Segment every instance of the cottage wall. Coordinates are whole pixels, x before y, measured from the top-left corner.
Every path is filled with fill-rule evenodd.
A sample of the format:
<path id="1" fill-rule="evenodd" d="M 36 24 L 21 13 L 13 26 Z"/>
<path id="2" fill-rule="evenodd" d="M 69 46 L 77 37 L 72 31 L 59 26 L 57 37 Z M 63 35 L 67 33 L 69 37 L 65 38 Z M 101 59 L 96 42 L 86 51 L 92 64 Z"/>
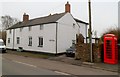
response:
<path id="1" fill-rule="evenodd" d="M 43 24 L 43 30 L 40 30 L 40 25 L 31 26 L 31 30 L 29 32 L 29 28 L 28 26 L 21 28 L 23 29 L 19 28 L 14 29 L 15 34 L 14 35 L 14 39 L 13 38 L 13 30 L 12 28 L 12 33 L 10 34 L 8 29 L 7 31 L 7 39 L 10 38 L 11 38 L 11 41 L 9 45 L 7 41 L 6 44 L 7 42 L 7 46 L 6 47 L 10 49 L 19 49 L 17 48 L 22 47 L 24 50 L 31 51 L 43 52 L 56 54 L 56 47 L 57 49 L 57 53 L 61 53 L 66 52 L 66 48 L 67 49 L 71 46 L 72 46 L 73 41 L 76 41 L 76 34 L 80 33 L 86 38 L 87 35 L 86 30 L 86 26 L 88 26 L 82 23 L 79 23 L 79 26 L 78 24 L 74 19 L 72 15 L 70 13 L 66 13 L 65 15 L 58 20 L 57 19 L 57 23 L 53 23 Z M 39 43 L 39 37 L 43 37 L 43 47 L 38 47 Z M 29 46 L 29 37 L 32 37 L 32 46 Z M 17 44 L 17 37 L 21 38 L 20 39 L 20 44 Z M 80 30 L 79 28 L 80 25 Z M 56 39 L 57 37 L 57 41 Z M 14 41 L 13 43 L 13 39 Z M 57 46 L 56 44 L 57 42 Z"/>
<path id="2" fill-rule="evenodd" d="M 60 19 L 58 21 L 58 51 L 61 52 L 65 52 L 66 50 L 67 49 L 71 47 L 69 46 L 72 46 L 73 39 L 75 42 L 76 38 L 76 34 L 80 33 L 79 26 L 87 26 L 85 25 L 84 25 L 81 23 L 80 22 L 78 26 L 77 22 L 73 19 L 73 16 L 69 13 L 68 13 Z M 83 30 L 81 31 L 82 33 L 85 37 L 86 35 L 85 36 L 85 31 L 84 30 L 87 30 L 85 28 L 87 27 L 80 27 L 83 28 Z M 84 31 L 84 32 L 82 32 L 83 31 Z"/>
<path id="3" fill-rule="evenodd" d="M 11 32 L 10 34 L 10 30 L 5 31 L 7 32 L 6 41 L 6 47 L 10 49 L 13 49 L 13 30 L 12 28 Z M 10 43 L 8 43 L 8 39 L 10 38 Z"/>
<path id="4" fill-rule="evenodd" d="M 56 36 L 56 23 L 52 23 L 50 24 L 43 24 L 44 27 L 43 30 L 40 30 L 40 25 L 33 26 L 31 27 L 31 31 L 29 31 L 29 27 L 23 27 L 22 31 L 20 33 L 20 28 L 15 29 L 15 38 L 14 42 L 15 40 L 14 45 L 14 49 L 18 49 L 18 47 L 23 47 L 24 50 L 35 51 L 40 52 L 55 53 L 56 53 L 55 46 L 56 48 L 56 42 L 55 44 L 56 39 L 55 34 Z M 44 39 L 43 44 L 44 42 L 43 47 L 38 47 L 39 42 L 38 37 L 43 37 L 43 41 Z M 32 46 L 28 46 L 29 42 L 29 37 L 32 36 Z M 8 43 L 6 47 L 12 49 L 12 45 L 13 43 L 11 40 L 11 42 L 9 45 Z M 7 38 L 10 37 L 11 39 L 12 41 L 13 40 L 12 35 L 11 36 L 8 32 L 7 35 L 8 33 Z M 17 37 L 20 37 L 20 44 L 17 44 Z M 6 31 L 9 32 L 9 31 L 10 30 Z"/>
<path id="5" fill-rule="evenodd" d="M 87 25 L 79 22 L 77 22 L 80 27 L 80 32 L 83 36 L 85 39 L 85 41 L 88 33 L 87 30 L 88 29 Z"/>

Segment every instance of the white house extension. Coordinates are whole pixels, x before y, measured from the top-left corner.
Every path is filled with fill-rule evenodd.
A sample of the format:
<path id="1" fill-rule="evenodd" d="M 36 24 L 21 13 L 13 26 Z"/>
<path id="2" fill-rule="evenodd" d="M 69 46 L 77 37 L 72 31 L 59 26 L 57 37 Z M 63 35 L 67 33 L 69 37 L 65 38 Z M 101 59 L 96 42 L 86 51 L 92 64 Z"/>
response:
<path id="1" fill-rule="evenodd" d="M 67 4 L 65 6 L 65 12 L 63 13 L 55 14 L 51 15 L 51 14 L 47 16 L 38 18 L 32 19 L 29 20 L 29 15 L 25 14 L 23 16 L 23 21 L 16 24 L 12 26 L 7 29 L 7 36 L 6 47 L 9 49 L 19 49 L 17 48 L 21 47 L 26 51 L 31 51 L 40 52 L 56 54 L 65 52 L 72 44 L 76 39 L 76 33 L 77 35 L 79 31 L 83 36 L 86 40 L 87 34 L 87 25 L 89 24 L 78 19 L 76 19 L 71 15 L 70 10 L 70 5 L 67 1 Z"/>

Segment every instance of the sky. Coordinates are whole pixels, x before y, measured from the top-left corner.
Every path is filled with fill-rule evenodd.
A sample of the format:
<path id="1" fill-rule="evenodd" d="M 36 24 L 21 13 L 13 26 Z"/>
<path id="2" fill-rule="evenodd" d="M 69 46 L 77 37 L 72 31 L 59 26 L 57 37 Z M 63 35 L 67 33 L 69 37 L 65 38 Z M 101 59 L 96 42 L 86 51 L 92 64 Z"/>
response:
<path id="1" fill-rule="evenodd" d="M 0 1 L 0 16 L 9 15 L 12 17 L 17 18 L 21 21 L 22 21 L 22 17 L 24 13 L 25 13 L 29 14 L 30 18 L 31 19 L 46 16 L 50 14 L 61 13 L 65 11 L 65 5 L 67 1 L 71 4 L 71 13 L 74 17 L 86 22 L 90 21 L 89 20 L 88 9 L 88 0 L 19 0 L 20 1 L 12 0 L 3 0 L 5 1 Z M 92 32 L 97 31 L 97 33 L 98 37 L 102 35 L 102 33 L 106 31 L 108 28 L 112 28 L 118 26 L 118 1 L 120 0 L 91 0 L 92 2 Z"/>

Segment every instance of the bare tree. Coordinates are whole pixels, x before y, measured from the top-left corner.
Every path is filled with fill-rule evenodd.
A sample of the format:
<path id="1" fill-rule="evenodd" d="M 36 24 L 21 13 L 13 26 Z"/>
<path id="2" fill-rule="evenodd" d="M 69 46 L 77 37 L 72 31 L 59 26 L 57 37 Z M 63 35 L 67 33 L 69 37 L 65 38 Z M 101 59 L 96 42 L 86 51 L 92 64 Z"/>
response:
<path id="1" fill-rule="evenodd" d="M 2 16 L 0 17 L 1 21 L 2 30 L 4 30 L 9 27 L 10 27 L 20 21 L 16 18 L 12 18 L 11 16 L 7 15 L 4 16 Z"/>
<path id="2" fill-rule="evenodd" d="M 0 39 L 1 37 L 4 41 L 5 43 L 6 41 L 6 30 L 9 26 L 10 27 L 15 24 L 19 22 L 20 21 L 16 18 L 14 18 L 8 15 L 4 15 L 6 16 L 1 16 L 0 19 Z"/>

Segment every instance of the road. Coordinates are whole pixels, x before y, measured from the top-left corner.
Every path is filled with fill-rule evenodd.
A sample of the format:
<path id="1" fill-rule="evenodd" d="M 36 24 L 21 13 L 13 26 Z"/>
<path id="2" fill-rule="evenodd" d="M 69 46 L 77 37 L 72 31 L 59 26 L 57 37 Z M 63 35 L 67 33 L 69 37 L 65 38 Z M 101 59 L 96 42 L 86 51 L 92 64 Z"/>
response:
<path id="1" fill-rule="evenodd" d="M 2 74 L 5 75 L 61 75 L 57 73 L 56 73 L 53 71 L 40 68 L 37 67 L 33 65 L 28 64 L 20 62 L 8 60 L 9 59 L 5 59 L 1 62 L 3 62 L 2 66 L 3 70 L 2 68 Z"/>
<path id="2" fill-rule="evenodd" d="M 114 72 L 107 71 L 103 70 L 96 69 L 85 67 L 72 65 L 61 62 L 48 60 L 46 59 L 40 59 L 32 58 L 26 57 L 28 58 L 21 56 L 14 55 L 8 54 L 4 54 L 2 60 L 2 74 L 5 75 L 118 75 L 118 73 Z"/>

